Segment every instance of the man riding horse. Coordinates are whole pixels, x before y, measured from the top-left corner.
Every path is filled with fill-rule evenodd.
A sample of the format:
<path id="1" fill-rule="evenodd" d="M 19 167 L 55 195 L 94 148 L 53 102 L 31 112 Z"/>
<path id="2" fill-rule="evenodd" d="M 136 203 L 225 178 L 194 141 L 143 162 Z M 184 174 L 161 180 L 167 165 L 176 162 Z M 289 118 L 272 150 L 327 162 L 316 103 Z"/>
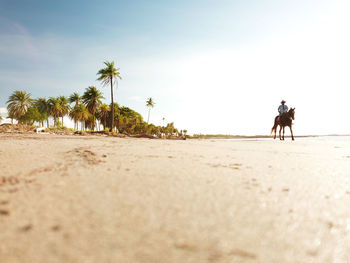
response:
<path id="1" fill-rule="evenodd" d="M 277 126 L 280 126 L 279 135 L 280 139 L 284 141 L 285 126 L 288 126 L 290 129 L 292 140 L 294 140 L 294 138 L 292 128 L 292 120 L 294 120 L 295 108 L 291 108 L 289 111 L 287 105 L 284 104 L 287 103 L 283 100 L 282 99 L 281 104 L 278 108 L 279 115 L 275 117 L 274 125 L 271 131 L 272 134 L 274 131 L 274 139 L 276 138 L 276 134 Z M 281 137 L 281 131 L 283 128 L 283 137 Z"/>

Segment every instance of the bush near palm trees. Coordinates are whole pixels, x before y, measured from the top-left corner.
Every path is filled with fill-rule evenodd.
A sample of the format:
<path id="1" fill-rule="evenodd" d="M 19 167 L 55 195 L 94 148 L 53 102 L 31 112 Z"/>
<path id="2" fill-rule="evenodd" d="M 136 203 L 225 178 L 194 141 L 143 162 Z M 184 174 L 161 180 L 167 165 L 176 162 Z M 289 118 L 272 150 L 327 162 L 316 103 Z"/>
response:
<path id="1" fill-rule="evenodd" d="M 97 75 L 100 75 L 98 79 L 97 80 L 101 81 L 104 87 L 105 86 L 110 85 L 111 87 L 111 105 L 114 105 L 113 96 L 113 82 L 117 83 L 119 77 L 120 81 L 122 79 L 120 75 L 119 68 L 115 68 L 114 62 L 115 61 L 111 62 L 106 61 L 104 63 L 106 67 L 98 71 Z M 113 130 L 114 126 L 114 107 L 111 107 L 111 112 L 112 116 L 110 119 L 111 121 L 110 125 L 111 131 Z"/>
<path id="2" fill-rule="evenodd" d="M 120 107 L 119 110 L 119 114 L 116 116 L 118 117 L 117 122 L 117 127 L 118 129 L 121 133 L 134 134 L 137 127 L 143 123 L 143 119 L 141 115 L 135 111 L 130 108 L 126 107 Z"/>
<path id="3" fill-rule="evenodd" d="M 28 108 L 27 112 L 18 119 L 18 123 L 20 124 L 33 125 L 35 121 L 36 122 L 41 123 L 44 121 L 43 117 L 40 113 L 36 107 L 32 106 Z"/>
<path id="4" fill-rule="evenodd" d="M 17 90 L 12 93 L 7 102 L 8 106 L 7 107 L 8 113 L 10 118 L 13 119 L 19 120 L 21 116 L 23 116 L 28 110 L 28 109 L 32 104 L 33 100 L 30 98 L 31 94 L 24 91 L 21 91 Z"/>
<path id="5" fill-rule="evenodd" d="M 103 99 L 102 93 L 95 87 L 93 86 L 89 86 L 85 91 L 82 97 L 82 100 L 92 117 L 91 121 L 89 121 L 89 125 L 88 127 L 92 129 L 90 130 L 95 130 L 96 120 L 96 113 L 102 103 L 101 99 Z"/>

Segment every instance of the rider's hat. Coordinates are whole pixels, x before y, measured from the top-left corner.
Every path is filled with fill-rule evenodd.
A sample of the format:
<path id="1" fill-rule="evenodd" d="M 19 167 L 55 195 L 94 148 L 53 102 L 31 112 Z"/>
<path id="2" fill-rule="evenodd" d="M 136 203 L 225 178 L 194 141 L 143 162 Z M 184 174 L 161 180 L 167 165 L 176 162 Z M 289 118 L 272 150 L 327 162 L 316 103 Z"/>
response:
<path id="1" fill-rule="evenodd" d="M 287 101 L 283 100 L 282 99 L 281 104 L 286 103 L 286 102 Z"/>

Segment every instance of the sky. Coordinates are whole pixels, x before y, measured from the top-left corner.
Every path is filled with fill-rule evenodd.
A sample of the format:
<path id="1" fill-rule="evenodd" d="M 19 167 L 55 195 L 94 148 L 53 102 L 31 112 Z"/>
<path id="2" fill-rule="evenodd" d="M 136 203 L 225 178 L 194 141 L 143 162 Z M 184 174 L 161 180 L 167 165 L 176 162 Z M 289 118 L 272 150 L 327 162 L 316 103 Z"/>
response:
<path id="1" fill-rule="evenodd" d="M 147 120 L 146 100 L 151 96 L 156 104 L 151 111 L 150 122 L 161 125 L 163 116 L 166 122 L 174 122 L 178 129 L 187 129 L 189 133 L 265 135 L 269 134 L 281 100 L 286 100 L 289 107 L 295 107 L 294 135 L 317 134 L 350 134 L 350 122 L 347 117 L 350 83 L 350 0 L 297 0 L 293 1 L 281 0 L 185 0 L 171 1 L 167 0 L 129 1 L 107 0 L 103 1 L 71 0 L 50 1 L 44 0 L 0 0 L 0 114 L 5 115 L 6 101 L 14 90 L 23 90 L 29 92 L 33 98 L 64 95 L 68 96 L 75 92 L 82 94 L 88 86 L 95 86 L 103 92 L 106 104 L 110 102 L 110 90 L 97 81 L 97 71 L 104 67 L 103 61 L 114 61 L 120 69 L 121 76 L 115 96 L 119 105 L 130 107 L 140 113 Z"/>

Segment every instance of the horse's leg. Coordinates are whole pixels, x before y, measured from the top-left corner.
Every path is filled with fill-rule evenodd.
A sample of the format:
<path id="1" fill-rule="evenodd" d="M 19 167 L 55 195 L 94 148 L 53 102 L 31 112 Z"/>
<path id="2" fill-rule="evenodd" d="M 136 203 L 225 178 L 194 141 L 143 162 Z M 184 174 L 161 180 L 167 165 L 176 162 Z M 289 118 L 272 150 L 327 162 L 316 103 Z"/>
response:
<path id="1" fill-rule="evenodd" d="M 283 126 L 283 141 L 285 138 L 285 126 Z"/>
<path id="2" fill-rule="evenodd" d="M 278 125 L 277 121 L 278 115 L 276 118 L 275 116 L 274 124 L 271 130 L 271 134 L 274 133 L 274 134 L 273 138 L 276 139 L 276 134 Z"/>
<path id="3" fill-rule="evenodd" d="M 290 129 L 292 140 L 294 140 L 293 131 L 292 130 L 292 126 L 288 126 L 290 127 Z"/>
<path id="4" fill-rule="evenodd" d="M 281 135 L 282 126 L 280 124 L 279 136 L 280 140 L 282 140 Z"/>

